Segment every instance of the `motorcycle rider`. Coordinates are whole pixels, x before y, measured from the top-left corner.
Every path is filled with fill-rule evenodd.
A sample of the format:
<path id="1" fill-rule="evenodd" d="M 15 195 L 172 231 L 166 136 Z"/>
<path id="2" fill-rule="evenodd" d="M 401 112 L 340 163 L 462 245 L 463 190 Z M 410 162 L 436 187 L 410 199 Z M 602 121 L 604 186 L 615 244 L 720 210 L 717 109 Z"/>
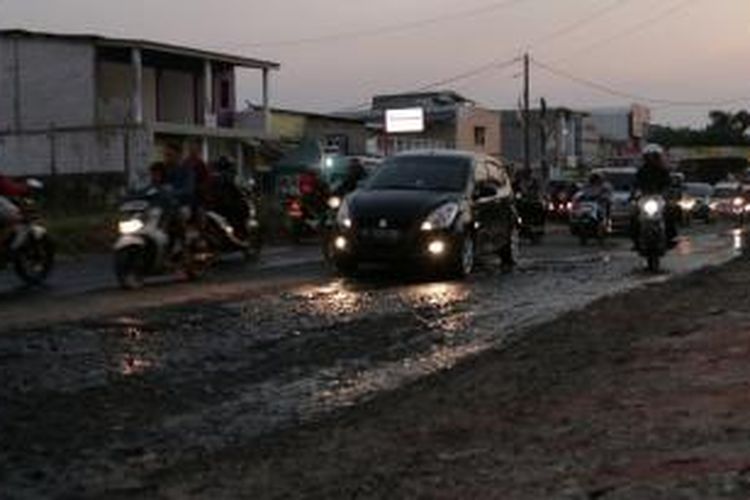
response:
<path id="1" fill-rule="evenodd" d="M 667 202 L 665 210 L 665 228 L 667 240 L 670 247 L 675 246 L 677 234 L 677 222 L 673 205 L 669 203 L 669 193 L 672 186 L 672 179 L 665 160 L 663 148 L 657 144 L 650 144 L 643 149 L 643 163 L 637 172 L 634 189 L 637 196 L 654 195 L 662 196 Z M 630 225 L 633 229 L 632 236 L 634 243 L 637 249 L 639 231 L 637 214 Z"/>
<path id="2" fill-rule="evenodd" d="M 585 199 L 595 201 L 601 205 L 606 216 L 608 218 L 610 213 L 612 194 L 612 188 L 605 180 L 603 176 L 598 172 L 594 172 L 590 176 L 586 185 L 581 190 L 577 197 L 579 199 Z"/>

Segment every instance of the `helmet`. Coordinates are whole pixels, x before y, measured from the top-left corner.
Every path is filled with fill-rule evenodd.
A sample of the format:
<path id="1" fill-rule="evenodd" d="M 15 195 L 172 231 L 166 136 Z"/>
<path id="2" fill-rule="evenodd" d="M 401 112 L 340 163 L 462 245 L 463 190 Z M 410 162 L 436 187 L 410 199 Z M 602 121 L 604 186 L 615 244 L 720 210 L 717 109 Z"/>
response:
<path id="1" fill-rule="evenodd" d="M 664 149 L 658 144 L 652 144 L 647 145 L 642 152 L 643 156 L 649 156 L 653 155 L 664 156 Z"/>
<path id="2" fill-rule="evenodd" d="M 602 174 L 598 172 L 593 172 L 589 177 L 589 181 L 588 179 L 589 184 L 593 184 L 593 185 L 602 183 L 604 182 L 604 178 Z"/>

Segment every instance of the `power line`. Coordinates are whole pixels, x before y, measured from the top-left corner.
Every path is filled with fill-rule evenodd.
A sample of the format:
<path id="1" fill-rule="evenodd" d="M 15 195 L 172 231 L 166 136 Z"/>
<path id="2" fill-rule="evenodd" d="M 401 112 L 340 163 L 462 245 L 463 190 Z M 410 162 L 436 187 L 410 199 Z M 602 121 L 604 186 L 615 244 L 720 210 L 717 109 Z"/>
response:
<path id="1" fill-rule="evenodd" d="M 566 71 L 553 67 L 534 58 L 532 61 L 534 65 L 554 75 L 571 81 L 578 84 L 613 96 L 625 98 L 630 100 L 666 106 L 683 107 L 693 107 L 720 106 L 734 104 L 741 102 L 750 101 L 748 97 L 709 101 L 684 101 L 650 97 L 632 93 L 611 87 L 605 84 L 593 81 L 589 79 L 574 75 Z"/>
<path id="2" fill-rule="evenodd" d="M 417 88 L 416 91 L 423 91 L 454 83 L 472 78 L 493 70 L 501 70 L 511 65 L 521 61 L 521 57 L 517 56 L 512 59 L 507 61 L 500 61 L 496 60 L 481 65 L 474 68 Z M 619 0 L 614 4 L 606 7 L 559 29 L 551 33 L 531 45 L 548 43 L 576 31 L 622 7 L 632 0 Z M 371 102 L 367 101 L 341 109 L 340 111 L 347 111 L 358 110 L 369 106 Z M 515 52 L 520 52 L 520 47 Z"/>
<path id="3" fill-rule="evenodd" d="M 641 21 L 625 29 L 582 47 L 571 53 L 566 57 L 557 59 L 557 62 L 567 61 L 573 57 L 600 49 L 610 44 L 638 33 L 667 18 L 676 14 L 690 6 L 690 4 L 694 3 L 698 0 L 682 0 L 654 16 Z"/>
<path id="4" fill-rule="evenodd" d="M 236 45 L 235 48 L 265 47 L 274 47 L 295 46 L 309 44 L 317 44 L 352 39 L 370 38 L 418 29 L 444 22 L 477 17 L 495 12 L 527 1 L 528 0 L 504 0 L 475 8 L 434 17 L 355 31 L 342 32 L 312 37 L 293 39 L 258 42 Z"/>
<path id="5" fill-rule="evenodd" d="M 546 44 L 563 37 L 580 29 L 597 20 L 606 16 L 615 11 L 620 9 L 632 1 L 630 0 L 617 0 L 615 3 L 599 10 L 581 19 L 575 21 L 541 38 L 537 41 L 530 44 L 532 48 L 542 44 Z"/>
<path id="6" fill-rule="evenodd" d="M 422 92 L 441 87 L 461 81 L 464 81 L 479 76 L 490 71 L 500 71 L 509 67 L 521 61 L 521 57 L 514 57 L 514 58 L 502 61 L 493 61 L 455 75 L 414 88 L 411 92 Z M 356 111 L 370 106 L 370 101 L 364 101 L 358 104 L 340 109 L 336 112 Z"/>

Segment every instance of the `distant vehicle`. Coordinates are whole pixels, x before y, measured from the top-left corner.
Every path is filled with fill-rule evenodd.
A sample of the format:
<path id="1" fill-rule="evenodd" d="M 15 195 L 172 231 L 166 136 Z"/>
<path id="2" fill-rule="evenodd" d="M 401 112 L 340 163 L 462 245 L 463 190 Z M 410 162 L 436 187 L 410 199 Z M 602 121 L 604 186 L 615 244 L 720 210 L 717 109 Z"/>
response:
<path id="1" fill-rule="evenodd" d="M 720 216 L 733 219 L 743 223 L 745 216 L 747 209 L 747 201 L 742 190 L 742 185 L 738 182 L 722 182 L 715 185 L 711 204 L 711 208 Z"/>
<path id="2" fill-rule="evenodd" d="M 589 240 L 595 239 L 603 244 L 610 230 L 610 222 L 606 212 L 605 202 L 600 199 L 588 195 L 584 192 L 580 192 L 573 199 L 570 217 L 570 228 L 573 235 L 579 238 L 581 245 L 586 245 Z"/>
<path id="3" fill-rule="evenodd" d="M 580 189 L 580 185 L 574 181 L 556 180 L 548 182 L 547 192 L 548 214 L 550 218 L 558 220 L 563 220 L 567 221 L 572 207 L 572 201 L 574 196 Z"/>
<path id="4" fill-rule="evenodd" d="M 683 196 L 679 203 L 683 213 L 689 213 L 690 220 L 701 220 L 707 223 L 712 222 L 714 215 L 711 206 L 712 197 L 714 193 L 714 189 L 709 183 L 684 183 L 684 189 Z"/>
<path id="5" fill-rule="evenodd" d="M 638 253 L 646 260 L 648 272 L 655 272 L 660 271 L 661 259 L 669 249 L 666 231 L 666 221 L 667 201 L 661 195 L 648 195 L 641 197 L 638 201 L 638 216 L 637 247 Z"/>
<path id="6" fill-rule="evenodd" d="M 479 257 L 495 254 L 507 265 L 513 264 L 513 235 L 516 222 L 511 181 L 503 165 L 491 157 L 467 152 L 430 150 L 404 153 L 388 158 L 364 186 L 343 200 L 337 212 L 332 261 L 342 274 L 352 274 L 364 262 L 415 264 L 464 278 L 472 272 Z"/>
<path id="7" fill-rule="evenodd" d="M 632 197 L 636 179 L 637 169 L 632 167 L 625 167 L 621 168 L 605 168 L 596 170 L 595 173 L 599 173 L 611 187 L 612 191 L 612 202 L 610 215 L 612 230 L 618 232 L 627 232 L 630 227 L 632 215 Z"/>

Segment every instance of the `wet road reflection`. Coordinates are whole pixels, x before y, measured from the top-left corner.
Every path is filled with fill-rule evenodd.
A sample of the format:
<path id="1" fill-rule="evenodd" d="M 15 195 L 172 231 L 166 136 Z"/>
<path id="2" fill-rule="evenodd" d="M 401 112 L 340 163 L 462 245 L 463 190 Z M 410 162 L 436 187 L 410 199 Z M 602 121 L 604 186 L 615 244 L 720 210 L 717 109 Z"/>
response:
<path id="1" fill-rule="evenodd" d="M 526 251 L 517 271 L 505 275 L 491 265 L 466 282 L 437 282 L 418 276 L 385 277 L 379 270 L 358 280 L 330 279 L 319 285 L 308 285 L 235 302 L 168 307 L 120 318 L 57 326 L 0 338 L 0 399 L 5 410 L 0 415 L 3 450 L 22 455 L 29 446 L 42 445 L 38 430 L 50 428 L 67 437 L 58 444 L 65 459 L 50 465 L 44 458 L 24 459 L 41 461 L 55 471 L 49 477 L 89 479 L 91 459 L 101 460 L 95 480 L 118 484 L 131 466 L 110 459 L 113 452 L 138 457 L 146 453 L 158 453 L 160 468 L 183 458 L 249 442 L 258 436 L 314 419 L 324 414 L 361 403 L 377 395 L 445 369 L 527 332 L 528 328 L 605 296 L 731 259 L 745 248 L 745 233 L 726 230 L 687 236 L 663 263 L 671 274 L 654 277 L 642 272 L 643 265 L 624 240 L 611 242 L 605 247 L 581 248 L 569 238 L 560 236 Z M 46 492 L 27 479 L 22 470 L 7 478 L 42 496 Z M 47 482 L 45 488 L 64 487 L 61 480 Z M 121 434 L 106 431 L 111 428 L 128 430 Z M 88 422 L 82 433 L 79 420 Z"/>

